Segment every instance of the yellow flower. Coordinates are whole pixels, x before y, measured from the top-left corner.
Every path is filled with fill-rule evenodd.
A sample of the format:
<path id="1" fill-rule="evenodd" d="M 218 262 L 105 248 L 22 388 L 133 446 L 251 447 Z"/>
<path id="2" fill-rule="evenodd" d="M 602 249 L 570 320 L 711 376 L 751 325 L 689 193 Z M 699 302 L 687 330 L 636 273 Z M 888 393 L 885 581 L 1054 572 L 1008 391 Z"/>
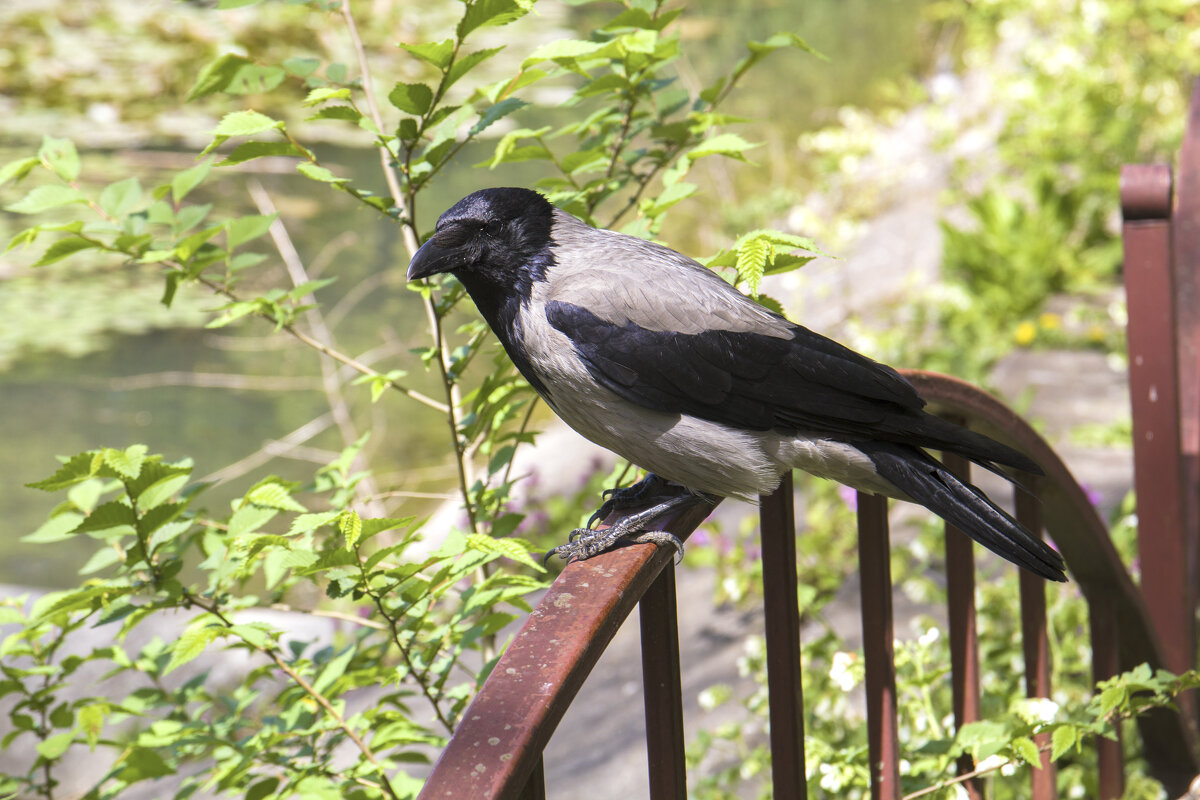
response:
<path id="1" fill-rule="evenodd" d="M 1041 328 L 1047 330 L 1055 330 L 1061 327 L 1061 319 L 1059 315 L 1049 312 L 1039 315 L 1038 323 Z"/>
<path id="2" fill-rule="evenodd" d="M 1033 343 L 1037 335 L 1037 325 L 1027 320 L 1021 322 L 1017 327 L 1014 336 L 1018 345 L 1023 346 L 1028 346 Z"/>

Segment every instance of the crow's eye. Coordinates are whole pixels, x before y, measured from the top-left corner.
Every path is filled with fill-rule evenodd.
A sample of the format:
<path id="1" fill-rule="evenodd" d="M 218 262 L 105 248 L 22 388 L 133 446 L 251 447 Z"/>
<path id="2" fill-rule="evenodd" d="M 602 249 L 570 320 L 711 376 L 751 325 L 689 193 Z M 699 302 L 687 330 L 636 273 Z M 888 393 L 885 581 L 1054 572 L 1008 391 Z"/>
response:
<path id="1" fill-rule="evenodd" d="M 489 221 L 484 227 L 484 231 L 491 236 L 497 236 L 502 232 L 504 227 L 502 223 L 498 221 Z"/>

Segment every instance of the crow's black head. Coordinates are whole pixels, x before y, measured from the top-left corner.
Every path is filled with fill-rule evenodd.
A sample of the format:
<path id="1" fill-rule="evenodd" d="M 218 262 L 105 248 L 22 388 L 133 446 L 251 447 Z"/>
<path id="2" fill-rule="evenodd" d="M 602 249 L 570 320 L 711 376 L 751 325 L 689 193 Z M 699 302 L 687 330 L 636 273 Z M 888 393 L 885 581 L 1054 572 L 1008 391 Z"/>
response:
<path id="1" fill-rule="evenodd" d="M 459 201 L 439 218 L 434 235 L 415 254 L 408 268 L 408 279 L 413 280 L 447 272 L 454 274 L 470 289 L 487 283 L 494 290 L 512 289 L 519 292 L 540 275 L 548 265 L 553 207 L 541 194 L 523 188 L 494 188 L 476 191 Z"/>

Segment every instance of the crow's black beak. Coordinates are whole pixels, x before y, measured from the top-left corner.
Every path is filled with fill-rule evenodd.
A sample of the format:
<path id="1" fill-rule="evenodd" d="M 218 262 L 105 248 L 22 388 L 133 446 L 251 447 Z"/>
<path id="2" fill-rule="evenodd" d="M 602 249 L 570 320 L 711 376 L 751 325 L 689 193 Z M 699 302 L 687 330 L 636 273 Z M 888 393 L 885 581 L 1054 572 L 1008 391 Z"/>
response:
<path id="1" fill-rule="evenodd" d="M 447 271 L 453 268 L 453 251 L 435 246 L 434 241 L 430 240 L 420 247 L 410 262 L 407 272 L 407 279 L 411 281 L 424 278 Z"/>

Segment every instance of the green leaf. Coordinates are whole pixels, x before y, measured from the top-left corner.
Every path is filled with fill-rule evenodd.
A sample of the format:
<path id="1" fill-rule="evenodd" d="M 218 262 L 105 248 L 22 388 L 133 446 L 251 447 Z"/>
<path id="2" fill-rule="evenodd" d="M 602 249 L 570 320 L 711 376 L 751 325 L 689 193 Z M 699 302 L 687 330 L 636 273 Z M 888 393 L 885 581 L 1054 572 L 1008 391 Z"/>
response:
<path id="1" fill-rule="evenodd" d="M 40 164 L 40 159 L 36 157 L 27 157 L 8 162 L 2 167 L 0 167 L 0 186 L 12 180 L 19 181 Z"/>
<path id="2" fill-rule="evenodd" d="M 1029 765 L 1035 768 L 1041 768 L 1041 763 L 1040 754 L 1037 746 L 1032 739 L 1024 736 L 1015 738 L 1012 742 L 1012 748 L 1015 754 L 1017 755 Z"/>
<path id="3" fill-rule="evenodd" d="M 39 756 L 49 761 L 53 761 L 63 755 L 74 740 L 74 734 L 71 730 L 63 733 L 53 735 L 38 743 L 36 749 Z"/>
<path id="4" fill-rule="evenodd" d="M 745 161 L 745 151 L 761 146 L 761 143 L 750 143 L 736 133 L 722 133 L 704 140 L 686 153 L 686 158 L 693 161 L 702 157 L 712 155 L 721 155 Z"/>
<path id="5" fill-rule="evenodd" d="M 253 140 L 241 143 L 224 159 L 216 164 L 219 166 L 231 166 L 262 157 L 281 156 L 305 156 L 304 152 L 289 141 L 267 142 Z"/>
<path id="6" fill-rule="evenodd" d="M 65 181 L 71 182 L 76 180 L 79 176 L 81 164 L 75 145 L 68 139 L 61 139 L 45 135 L 38 155 L 57 175 Z"/>
<path id="7" fill-rule="evenodd" d="M 65 205 L 77 203 L 86 203 L 87 199 L 82 192 L 72 187 L 53 184 L 45 184 L 34 188 L 22 199 L 5 207 L 7 211 L 24 214 L 36 214 Z"/>
<path id="8" fill-rule="evenodd" d="M 253 783 L 247 790 L 243 800 L 264 800 L 275 792 L 279 785 L 280 779 L 276 777 L 268 777 Z"/>
<path id="9" fill-rule="evenodd" d="M 206 178 L 212 164 L 212 159 L 205 159 L 198 164 L 175 175 L 171 182 L 172 199 L 177 207 L 189 193 Z"/>
<path id="10" fill-rule="evenodd" d="M 271 214 L 269 215 L 250 215 L 230 220 L 226 227 L 226 239 L 227 245 L 231 250 L 266 233 L 279 214 Z"/>
<path id="11" fill-rule="evenodd" d="M 107 605 L 117 599 L 136 592 L 135 587 L 129 586 L 116 586 L 104 584 L 88 586 L 82 589 L 66 592 L 60 592 L 44 595 L 35 605 L 31 616 L 40 621 L 63 612 L 70 612 L 84 609 L 93 610 Z"/>
<path id="12" fill-rule="evenodd" d="M 287 489 L 278 483 L 270 482 L 258 486 L 249 491 L 244 498 L 246 502 L 263 507 L 286 511 L 306 512 L 307 509 L 291 497 Z"/>
<path id="13" fill-rule="evenodd" d="M 362 532 L 363 524 L 361 519 L 357 513 L 351 509 L 347 509 L 339 515 L 337 522 L 337 527 L 339 531 L 343 536 L 345 540 L 345 548 L 348 550 L 353 550 L 360 539 Z"/>
<path id="14" fill-rule="evenodd" d="M 456 31 L 459 39 L 464 39 L 472 32 L 482 27 L 506 25 L 527 14 L 532 6 L 534 0 L 478 0 L 466 8 L 464 15 L 457 25 Z"/>
<path id="15" fill-rule="evenodd" d="M 189 102 L 196 99 L 224 90 L 241 70 L 247 66 L 252 66 L 253 62 L 243 56 L 229 53 L 222 55 L 202 68 L 194 84 L 185 99 Z"/>
<path id="16" fill-rule="evenodd" d="M 417 116 L 424 114 L 431 106 L 433 98 L 433 92 L 427 85 L 418 83 L 413 84 L 397 82 L 388 95 L 389 102 L 399 110 Z"/>
<path id="17" fill-rule="evenodd" d="M 207 646 L 224 632 L 224 628 L 218 625 L 210 624 L 191 626 L 183 632 L 173 646 L 171 659 L 163 671 L 164 675 L 169 673 L 193 660 L 201 654 Z"/>
<path id="18" fill-rule="evenodd" d="M 177 771 L 172 767 L 154 750 L 134 745 L 119 762 L 119 769 L 115 777 L 129 784 L 149 779 L 162 777 L 173 774 Z"/>
<path id="19" fill-rule="evenodd" d="M 474 136 L 481 132 L 500 119 L 529 104 L 522 100 L 510 97 L 503 100 L 491 106 L 471 128 L 470 134 Z"/>
<path id="20" fill-rule="evenodd" d="M 78 711 L 79 728 L 87 738 L 89 746 L 94 748 L 98 741 L 103 729 L 103 725 L 109 711 L 108 703 L 97 703 L 81 707 Z"/>
<path id="21" fill-rule="evenodd" d="M 349 180 L 345 178 L 339 178 L 326 168 L 309 162 L 303 162 L 297 165 L 297 171 L 310 179 L 322 182 L 339 184 L 345 183 Z"/>
<path id="22" fill-rule="evenodd" d="M 27 483 L 26 487 L 48 491 L 58 491 L 90 478 L 96 474 L 96 465 L 93 452 L 84 452 L 76 455 L 67 460 L 53 475 L 43 480 Z"/>
<path id="23" fill-rule="evenodd" d="M 505 538 L 499 539 L 483 534 L 471 534 L 466 537 L 466 546 L 471 549 L 486 553 L 495 553 L 535 569 L 540 572 L 546 571 L 530 554 L 532 547 L 529 543 L 517 538 Z"/>
<path id="24" fill-rule="evenodd" d="M 67 512 L 51 517 L 33 532 L 20 538 L 21 542 L 40 543 L 52 543 L 72 538 L 75 534 L 75 529 L 84 518 L 84 515 L 72 512 Z"/>
<path id="25" fill-rule="evenodd" d="M 332 99 L 349 99 L 351 95 L 350 89 L 343 87 L 320 87 L 311 90 L 302 103 L 303 106 L 308 107 L 322 103 Z"/>
<path id="26" fill-rule="evenodd" d="M 141 444 L 135 444 L 123 451 L 105 447 L 101 452 L 102 461 L 122 476 L 129 479 L 136 479 L 140 473 L 148 448 Z"/>
<path id="27" fill-rule="evenodd" d="M 100 247 L 99 243 L 76 236 L 60 239 L 52 244 L 32 266 L 37 267 L 49 265 L 81 251 Z"/>
<path id="28" fill-rule="evenodd" d="M 521 65 L 522 70 L 544 61 L 553 61 L 560 64 L 563 60 L 576 60 L 580 58 L 596 56 L 612 53 L 614 49 L 612 43 L 570 39 L 560 39 L 541 46 L 537 48 L 525 58 Z"/>
<path id="29" fill-rule="evenodd" d="M 335 681 L 342 676 L 355 655 L 355 649 L 350 647 L 326 664 L 313 684 L 314 690 L 319 693 L 325 693 Z"/>
<path id="30" fill-rule="evenodd" d="M 104 212 L 114 219 L 119 219 L 131 211 L 140 203 L 142 195 L 142 189 L 137 177 L 130 177 L 123 180 L 111 183 L 102 190 L 99 197 L 99 205 Z"/>
<path id="31" fill-rule="evenodd" d="M 440 41 L 417 44 L 411 44 L 399 43 L 400 47 L 412 55 L 430 64 L 436 68 L 444 71 L 450 60 L 454 50 L 454 39 L 445 39 Z"/>
<path id="32" fill-rule="evenodd" d="M 111 501 L 100 505 L 82 520 L 74 529 L 74 533 L 105 531 L 117 528 L 127 528 L 129 533 L 133 533 L 137 521 L 135 513 L 131 507 L 118 501 Z"/>
<path id="33" fill-rule="evenodd" d="M 334 511 L 327 512 L 300 514 L 292 522 L 287 535 L 293 536 L 315 530 L 332 522 L 339 517 L 340 512 Z"/>
<path id="34" fill-rule="evenodd" d="M 766 268 L 773 255 L 773 247 L 771 243 L 762 238 L 756 238 L 748 241 L 738 248 L 737 260 L 735 266 L 739 276 L 747 282 L 752 294 L 757 294 L 760 283 Z"/>
<path id="35" fill-rule="evenodd" d="M 1073 725 L 1064 724 L 1055 728 L 1052 735 L 1052 743 L 1051 758 L 1054 762 L 1072 749 L 1080 747 L 1082 740 L 1079 732 Z"/>
<path id="36" fill-rule="evenodd" d="M 251 136 L 273 129 L 284 129 L 284 122 L 252 110 L 245 110 L 227 113 L 218 125 L 211 133 L 215 137 Z"/>
<path id="37" fill-rule="evenodd" d="M 229 535 L 235 538 L 254 531 L 275 517 L 279 512 L 275 509 L 267 507 L 261 507 L 248 504 L 238 508 L 230 518 L 229 525 Z"/>

